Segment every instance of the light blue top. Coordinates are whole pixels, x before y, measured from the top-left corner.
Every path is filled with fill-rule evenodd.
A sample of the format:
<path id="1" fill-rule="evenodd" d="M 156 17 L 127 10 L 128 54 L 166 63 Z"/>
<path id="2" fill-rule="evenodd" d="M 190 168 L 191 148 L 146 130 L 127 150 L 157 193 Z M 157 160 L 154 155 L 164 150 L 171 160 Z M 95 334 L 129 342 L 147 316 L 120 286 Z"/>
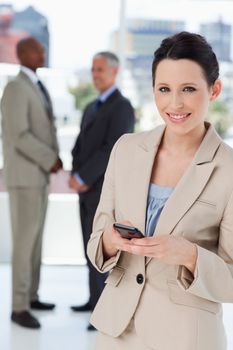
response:
<path id="1" fill-rule="evenodd" d="M 171 194 L 174 189 L 174 187 L 162 186 L 151 183 L 149 187 L 147 202 L 147 207 L 146 228 L 146 236 L 153 236 L 157 223 L 163 208 L 167 200 Z"/>

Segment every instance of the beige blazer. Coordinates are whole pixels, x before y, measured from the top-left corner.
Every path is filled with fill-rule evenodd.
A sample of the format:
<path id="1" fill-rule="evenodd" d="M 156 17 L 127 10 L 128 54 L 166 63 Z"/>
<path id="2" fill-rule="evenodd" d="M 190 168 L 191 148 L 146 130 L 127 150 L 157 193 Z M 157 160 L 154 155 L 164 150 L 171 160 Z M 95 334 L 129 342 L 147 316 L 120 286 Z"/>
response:
<path id="1" fill-rule="evenodd" d="M 43 97 L 39 89 L 24 72 L 20 72 L 16 78 L 8 83 L 4 91 L 1 103 L 3 144 L 5 181 L 8 188 L 13 187 L 41 187 L 46 185 L 49 180 L 49 171 L 59 155 L 53 116 L 48 114 L 44 105 Z"/>
<path id="2" fill-rule="evenodd" d="M 184 266 L 169 266 L 156 260 L 120 252 L 115 257 L 103 262 L 101 239 L 103 232 L 108 225 L 116 221 L 127 220 L 144 232 L 148 189 L 154 159 L 165 127 L 161 126 L 152 131 L 131 135 L 124 135 L 114 146 L 105 177 L 101 198 L 95 217 L 92 234 L 88 246 L 88 254 L 94 266 L 101 272 L 111 271 L 106 281 L 106 286 L 92 315 L 91 321 L 98 330 L 117 338 L 126 328 L 130 320 L 134 317 L 136 332 L 149 347 L 158 350 L 226 350 L 226 341 L 222 318 L 221 302 L 233 302 L 233 150 L 218 137 L 214 129 L 210 126 L 193 160 L 168 200 L 162 212 L 154 234 L 182 236 L 198 245 L 198 257 L 194 278 Z M 140 273 L 144 278 L 137 278 Z"/>

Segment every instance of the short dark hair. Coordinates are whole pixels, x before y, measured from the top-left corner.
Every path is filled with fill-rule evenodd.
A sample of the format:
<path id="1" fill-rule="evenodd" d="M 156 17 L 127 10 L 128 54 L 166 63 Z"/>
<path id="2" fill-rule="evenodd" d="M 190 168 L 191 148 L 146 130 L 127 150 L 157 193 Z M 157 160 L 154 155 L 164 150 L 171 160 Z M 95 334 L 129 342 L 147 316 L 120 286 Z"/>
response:
<path id="1" fill-rule="evenodd" d="M 202 35 L 192 33 L 184 31 L 171 36 L 166 38 L 162 41 L 160 46 L 154 53 L 154 57 L 152 65 L 152 81 L 153 87 L 155 82 L 155 77 L 157 65 L 164 59 L 171 59 L 175 60 L 182 59 L 188 59 L 193 61 L 200 65 L 202 69 L 207 82 L 211 87 L 219 76 L 219 66 L 217 58 L 210 45 Z"/>
<path id="2" fill-rule="evenodd" d="M 105 58 L 110 66 L 114 67 L 118 67 L 119 65 L 119 59 L 113 52 L 107 51 L 103 51 L 96 53 L 93 58 L 94 59 L 100 57 L 101 57 Z"/>
<path id="3" fill-rule="evenodd" d="M 24 50 L 30 45 L 36 43 L 34 42 L 38 42 L 38 41 L 35 37 L 29 36 L 27 37 L 26 37 L 18 41 L 16 45 L 16 51 L 18 58 Z"/>

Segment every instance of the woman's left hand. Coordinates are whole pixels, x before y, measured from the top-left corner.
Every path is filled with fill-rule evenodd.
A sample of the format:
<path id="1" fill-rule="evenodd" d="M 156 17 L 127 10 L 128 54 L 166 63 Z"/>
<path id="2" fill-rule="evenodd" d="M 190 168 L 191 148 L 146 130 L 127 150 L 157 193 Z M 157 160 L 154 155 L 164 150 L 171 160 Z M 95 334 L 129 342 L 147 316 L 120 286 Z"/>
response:
<path id="1" fill-rule="evenodd" d="M 182 237 L 177 237 L 169 235 L 159 236 L 147 237 L 139 239 L 132 239 L 126 243 L 122 250 L 126 251 L 133 254 L 155 258 L 167 264 L 174 265 L 182 265 L 187 267 L 193 274 L 195 269 L 197 257 L 197 249 L 196 245 Z"/>

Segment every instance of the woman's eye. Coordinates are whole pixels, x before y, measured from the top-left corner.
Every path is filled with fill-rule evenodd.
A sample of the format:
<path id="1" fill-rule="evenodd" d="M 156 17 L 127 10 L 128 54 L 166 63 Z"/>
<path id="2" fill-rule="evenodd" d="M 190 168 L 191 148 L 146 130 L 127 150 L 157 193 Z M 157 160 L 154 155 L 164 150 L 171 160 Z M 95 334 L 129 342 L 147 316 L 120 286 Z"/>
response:
<path id="1" fill-rule="evenodd" d="M 193 92 L 197 90 L 193 87 L 189 86 L 188 86 L 184 88 L 183 91 L 188 92 Z"/>
<path id="2" fill-rule="evenodd" d="M 169 90 L 169 88 L 167 87 L 162 87 L 158 89 L 160 90 L 159 91 L 163 93 L 166 92 L 170 91 Z"/>

